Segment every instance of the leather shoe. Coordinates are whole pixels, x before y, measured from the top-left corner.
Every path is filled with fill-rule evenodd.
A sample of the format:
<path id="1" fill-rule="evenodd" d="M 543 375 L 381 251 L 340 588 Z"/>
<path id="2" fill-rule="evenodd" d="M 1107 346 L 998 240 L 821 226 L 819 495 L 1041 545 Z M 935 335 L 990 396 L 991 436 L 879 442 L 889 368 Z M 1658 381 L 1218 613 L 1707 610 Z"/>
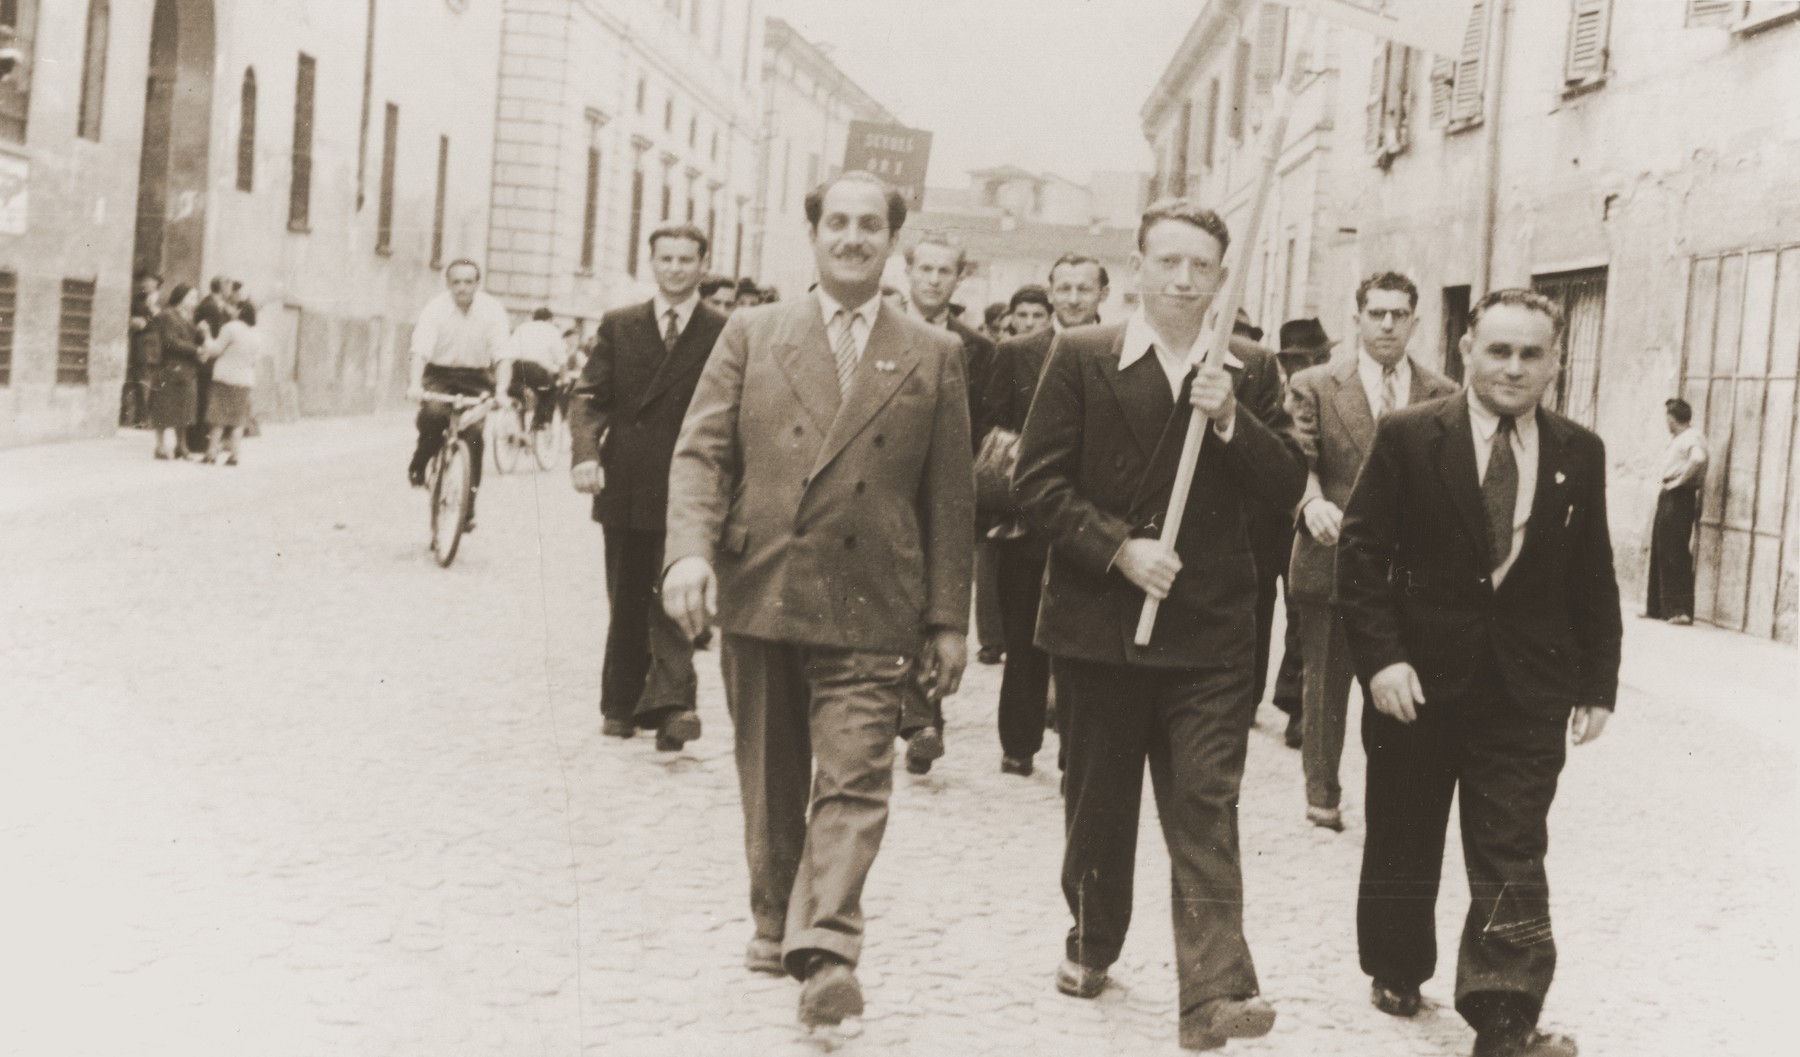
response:
<path id="1" fill-rule="evenodd" d="M 660 736 L 679 743 L 683 743 L 699 739 L 702 732 L 701 722 L 697 712 L 693 710 L 681 710 L 669 714 L 661 724 L 659 732 Z"/>
<path id="2" fill-rule="evenodd" d="M 1066 957 L 1056 971 L 1055 986 L 1060 993 L 1073 997 L 1088 999 L 1096 998 L 1108 984 L 1107 970 L 1086 967 Z"/>
<path id="3" fill-rule="evenodd" d="M 808 1027 L 837 1025 L 849 1017 L 860 1017 L 864 1010 L 864 1001 L 860 986 L 851 967 L 843 961 L 831 956 L 820 955 L 815 957 L 805 980 L 799 1001 L 798 1020 Z"/>
<path id="4" fill-rule="evenodd" d="M 933 761 L 942 757 L 946 753 L 942 736 L 934 727 L 926 726 L 915 732 L 907 739 L 906 761 L 908 772 L 916 774 L 929 773 Z"/>
<path id="5" fill-rule="evenodd" d="M 1409 987 L 1390 984 L 1377 980 L 1371 984 L 1371 1004 L 1378 1010 L 1393 1017 L 1408 1018 L 1415 1016 L 1420 1011 L 1422 999 L 1417 985 Z"/>
<path id="6" fill-rule="evenodd" d="M 1268 1034 L 1276 1020 L 1276 1012 L 1270 1004 L 1259 997 L 1253 996 L 1241 999 L 1227 998 L 1215 999 L 1201 1005 L 1193 1014 L 1181 1017 L 1180 1044 L 1184 1049 L 1205 1050 L 1221 1048 L 1229 1038 L 1258 1038 Z"/>
<path id="7" fill-rule="evenodd" d="M 1472 1057 L 1577 1057 L 1579 1051 L 1574 1039 L 1567 1035 L 1543 1032 L 1533 1029 L 1521 1036 L 1517 1035 L 1498 1036 L 1477 1034 Z"/>
<path id="8" fill-rule="evenodd" d="M 603 735 L 623 739 L 629 739 L 635 736 L 637 727 L 630 720 L 603 718 L 602 731 Z"/>
<path id="9" fill-rule="evenodd" d="M 1302 715 L 1294 714 L 1289 716 L 1284 733 L 1284 742 L 1287 747 L 1294 749 L 1300 749 L 1303 743 L 1303 732 Z"/>
<path id="10" fill-rule="evenodd" d="M 997 665 L 1002 663 L 1004 658 L 1004 651 L 1001 647 L 983 647 L 978 650 L 977 659 L 980 664 L 987 665 Z"/>
<path id="11" fill-rule="evenodd" d="M 756 935 L 747 945 L 745 957 L 745 966 L 749 971 L 779 975 L 785 975 L 786 971 L 781 955 L 781 942 Z"/>
<path id="12" fill-rule="evenodd" d="M 1001 766 L 1002 773 L 1028 777 L 1033 774 L 1033 763 L 1031 759 L 1008 756 L 1003 756 Z"/>
<path id="13" fill-rule="evenodd" d="M 1329 829 L 1335 832 L 1342 832 L 1344 828 L 1340 809 L 1333 807 L 1320 807 L 1308 805 L 1306 816 L 1309 822 L 1316 827 Z"/>
<path id="14" fill-rule="evenodd" d="M 1692 617 L 1687 615 L 1679 615 L 1668 618 L 1667 623 L 1678 626 L 1688 626 L 1692 625 L 1693 621 Z"/>

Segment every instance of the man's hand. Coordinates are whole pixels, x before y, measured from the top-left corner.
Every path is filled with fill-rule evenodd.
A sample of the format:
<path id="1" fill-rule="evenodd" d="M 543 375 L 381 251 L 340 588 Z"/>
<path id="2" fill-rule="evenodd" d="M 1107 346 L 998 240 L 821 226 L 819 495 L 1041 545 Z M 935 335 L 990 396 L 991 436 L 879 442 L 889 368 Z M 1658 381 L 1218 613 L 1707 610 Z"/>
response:
<path id="1" fill-rule="evenodd" d="M 1150 597 L 1159 601 L 1166 598 L 1182 565 L 1178 556 L 1164 549 L 1160 541 L 1144 538 L 1127 539 L 1113 563 L 1125 577 Z"/>
<path id="2" fill-rule="evenodd" d="M 1589 743 L 1599 738 L 1603 732 L 1611 715 L 1611 710 L 1597 706 L 1580 706 L 1572 711 L 1570 725 L 1573 743 L 1578 746 Z"/>
<path id="3" fill-rule="evenodd" d="M 1226 430 L 1235 419 L 1236 404 L 1232 376 L 1220 363 L 1202 362 L 1197 371 L 1190 389 L 1189 399 L 1192 406 L 1208 417 L 1219 430 Z"/>
<path id="4" fill-rule="evenodd" d="M 927 689 L 940 698 L 953 695 L 957 692 L 967 661 L 967 636 L 965 632 L 948 629 L 936 629 L 928 635 L 921 652 L 921 681 Z"/>
<path id="5" fill-rule="evenodd" d="M 1417 673 L 1408 662 L 1396 662 L 1377 672 L 1370 682 L 1370 689 L 1376 707 L 1380 712 L 1404 723 L 1413 723 L 1417 717 L 1416 706 L 1424 704 L 1425 699 Z"/>
<path id="6" fill-rule="evenodd" d="M 679 624 L 689 639 L 697 637 L 708 628 L 716 615 L 717 585 L 713 569 L 704 558 L 689 556 L 678 560 L 665 573 L 662 588 L 662 603 L 667 615 Z"/>
<path id="7" fill-rule="evenodd" d="M 599 493 L 602 489 L 604 477 L 599 463 L 594 460 L 573 465 L 571 472 L 572 485 L 577 492 L 590 495 Z"/>
<path id="8" fill-rule="evenodd" d="M 426 392 L 420 385 L 413 385 L 408 388 L 406 398 L 409 402 L 418 403 L 423 403 L 426 397 Z"/>
<path id="9" fill-rule="evenodd" d="M 1341 529 L 1343 512 L 1337 505 L 1323 498 L 1316 498 L 1302 509 L 1302 516 L 1308 531 L 1320 545 L 1332 546 L 1337 542 Z"/>

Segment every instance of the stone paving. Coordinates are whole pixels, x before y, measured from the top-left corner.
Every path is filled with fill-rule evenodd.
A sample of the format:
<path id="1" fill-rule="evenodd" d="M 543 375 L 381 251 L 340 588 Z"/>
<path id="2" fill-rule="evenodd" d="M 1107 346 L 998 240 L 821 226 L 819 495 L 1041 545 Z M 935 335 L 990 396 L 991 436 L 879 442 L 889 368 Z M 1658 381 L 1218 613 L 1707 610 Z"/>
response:
<path id="1" fill-rule="evenodd" d="M 408 426 L 394 417 L 281 426 L 249 443 L 240 469 L 152 463 L 146 435 L 0 454 L 0 858 L 7 866 L 0 922 L 1 1053 L 238 1055 L 605 1054 L 1091 1055 L 1177 1053 L 1166 857 L 1146 798 L 1135 926 L 1108 992 L 1091 1004 L 1058 996 L 1049 983 L 1068 921 L 1056 882 L 1062 834 L 1052 749 L 1029 780 L 1000 775 L 992 715 L 999 669 L 975 667 L 948 709 L 950 754 L 929 777 L 898 776 L 892 824 L 867 892 L 866 1019 L 855 1037 L 806 1038 L 792 1021 L 797 985 L 740 968 L 748 924 L 740 817 L 715 653 L 700 655 L 704 738 L 678 756 L 599 737 L 595 699 L 605 612 L 598 533 L 561 473 L 488 477 L 479 526 L 450 571 L 425 555 L 425 501 L 401 483 Z M 1552 819 L 1551 871 L 1561 962 L 1544 1020 L 1578 1035 L 1585 1054 L 1776 1054 L 1793 976 L 1794 651 L 1733 635 L 1628 620 L 1626 686 L 1616 722 L 1596 745 L 1573 751 Z M 1281 747 L 1279 715 L 1266 708 L 1253 738 L 1242 808 L 1249 936 L 1265 991 L 1281 1013 L 1273 1035 L 1228 1047 L 1247 1055 L 1466 1054 L 1471 1036 L 1448 1006 L 1454 938 L 1466 893 L 1453 852 L 1440 911 L 1441 973 L 1424 990 L 1434 1008 L 1405 1024 L 1371 1011 L 1354 953 L 1353 902 L 1362 828 L 1355 737 L 1344 762 L 1351 828 L 1338 836 L 1305 825 L 1297 754 Z"/>

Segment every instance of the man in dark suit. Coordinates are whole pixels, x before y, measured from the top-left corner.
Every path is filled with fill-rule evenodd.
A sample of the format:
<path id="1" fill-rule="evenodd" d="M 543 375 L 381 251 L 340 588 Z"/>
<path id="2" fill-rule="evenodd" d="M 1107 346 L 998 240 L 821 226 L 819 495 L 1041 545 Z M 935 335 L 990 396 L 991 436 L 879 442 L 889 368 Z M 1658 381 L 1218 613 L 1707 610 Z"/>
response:
<path id="1" fill-rule="evenodd" d="M 1448 812 L 1455 792 L 1471 896 L 1458 957 L 1455 1006 L 1476 1031 L 1475 1057 L 1574 1057 L 1574 1040 L 1536 1029 L 1555 964 L 1546 879 L 1547 816 L 1565 758 L 1565 737 L 1580 745 L 1599 737 L 1615 703 L 1622 624 L 1607 522 L 1604 443 L 1595 434 L 1537 405 L 1559 371 L 1560 310 L 1530 290 L 1491 292 L 1474 307 L 1461 347 L 1469 391 L 1384 416 L 1345 510 L 1337 549 L 1336 592 L 1357 673 L 1373 706 L 1364 710 L 1367 829 L 1358 906 L 1360 965 L 1373 979 L 1372 1002 L 1385 1013 L 1408 1017 L 1420 1008 L 1419 986 L 1435 969 L 1434 913 Z"/>
<path id="2" fill-rule="evenodd" d="M 602 672 L 600 707 L 605 735 L 629 739 L 639 727 L 657 729 L 657 749 L 674 752 L 701 735 L 692 635 L 685 636 L 656 601 L 663 563 L 669 467 L 683 415 L 726 320 L 697 296 L 709 249 L 707 236 L 692 224 L 665 224 L 649 236 L 651 267 L 659 289 L 650 301 L 609 312 L 602 319 L 571 410 L 572 476 L 576 490 L 595 495 L 592 516 L 603 528 L 610 613 Z"/>
<path id="3" fill-rule="evenodd" d="M 1242 886 L 1236 805 L 1254 707 L 1251 696 L 1256 574 L 1244 513 L 1248 495 L 1281 509 L 1297 501 L 1305 478 L 1272 356 L 1252 367 L 1233 356 L 1195 368 L 1189 366 L 1214 294 L 1223 279 L 1228 230 L 1217 214 L 1182 199 L 1154 204 L 1141 221 L 1133 267 L 1144 307 L 1123 325 L 1076 328 L 1058 336 L 1024 425 L 1016 484 L 1026 514 L 1051 545 L 1035 640 L 1051 657 L 1068 761 L 1062 887 L 1073 918 L 1056 987 L 1079 998 L 1098 995 L 1123 942 L 1130 913 L 1141 787 L 1146 758 L 1172 863 L 1181 1042 L 1188 1048 L 1213 1049 L 1232 1037 L 1259 1037 L 1272 1027 L 1275 1011 L 1258 996 L 1257 979 L 1242 928 Z M 1193 408 L 1208 419 L 1190 497 L 1172 555 L 1154 538 L 1164 520 Z M 1161 599 L 1161 612 L 1148 646 L 1133 644 L 1144 596 Z"/>
<path id="4" fill-rule="evenodd" d="M 973 535 L 972 459 L 961 342 L 882 302 L 880 276 L 907 213 L 901 194 L 867 172 L 850 170 L 810 192 L 804 204 L 820 279 L 816 294 L 733 314 L 692 401 L 672 465 L 664 607 L 694 634 L 716 615 L 722 632 L 721 664 L 735 732 L 755 928 L 745 961 L 752 970 L 789 973 L 804 981 L 798 1014 L 805 1025 L 833 1024 L 862 1012 L 863 996 L 854 972 L 863 942 L 862 891 L 887 822 L 896 729 L 904 698 L 920 680 L 932 696 L 955 693 L 965 664 Z"/>
<path id="5" fill-rule="evenodd" d="M 1002 772 L 1027 777 L 1034 772 L 1033 758 L 1043 743 L 1051 679 L 1049 657 L 1034 643 L 1048 543 L 1023 517 L 1013 516 L 985 529 L 986 543 L 995 557 L 997 584 L 1005 643 L 1005 660 L 998 709 Z M 1109 292 L 1109 274 L 1097 259 L 1068 252 L 1053 265 L 1048 276 L 1054 310 L 1051 325 L 999 345 L 975 415 L 979 434 L 998 428 L 1016 434 L 1021 432 L 1053 340 L 1064 330 L 1099 323 L 1099 307 Z M 1067 762 L 1059 751 L 1059 765 Z"/>
<path id="6" fill-rule="evenodd" d="M 1407 346 L 1416 324 L 1417 286 L 1404 275 L 1386 271 L 1369 275 L 1356 290 L 1357 349 L 1352 356 L 1305 370 L 1290 379 L 1290 407 L 1310 471 L 1298 512 L 1302 527 L 1291 545 L 1290 592 L 1298 612 L 1304 661 L 1302 754 L 1308 820 L 1317 827 L 1342 831 L 1339 772 L 1353 671 L 1341 621 L 1332 606 L 1336 546 L 1345 503 L 1372 442 L 1378 420 L 1405 407 L 1456 392 L 1456 383 L 1407 355 Z"/>

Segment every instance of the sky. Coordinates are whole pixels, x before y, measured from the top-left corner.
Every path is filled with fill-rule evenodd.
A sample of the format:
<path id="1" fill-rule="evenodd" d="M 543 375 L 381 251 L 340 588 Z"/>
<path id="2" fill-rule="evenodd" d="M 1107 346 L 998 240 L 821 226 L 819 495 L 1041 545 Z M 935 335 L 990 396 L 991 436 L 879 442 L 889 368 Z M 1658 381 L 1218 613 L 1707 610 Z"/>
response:
<path id="1" fill-rule="evenodd" d="M 843 71 L 909 125 L 934 133 L 928 180 L 934 186 L 964 186 L 966 170 L 1010 163 L 1035 171 L 1050 171 L 1082 183 L 1093 170 L 1151 170 L 1153 161 L 1141 131 L 1139 111 L 1203 4 L 1203 0 L 763 0 L 763 13 L 785 19 L 809 40 L 826 48 Z"/>

